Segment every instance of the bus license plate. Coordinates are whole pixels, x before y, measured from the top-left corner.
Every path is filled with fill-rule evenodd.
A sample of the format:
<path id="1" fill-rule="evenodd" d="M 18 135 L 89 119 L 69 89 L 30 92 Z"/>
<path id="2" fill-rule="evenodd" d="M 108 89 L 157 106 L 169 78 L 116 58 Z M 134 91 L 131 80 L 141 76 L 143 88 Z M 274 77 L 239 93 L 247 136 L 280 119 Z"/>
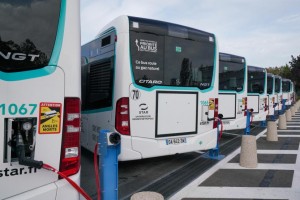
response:
<path id="1" fill-rule="evenodd" d="M 186 138 L 174 138 L 170 139 L 166 139 L 166 144 L 169 145 L 175 145 L 179 144 L 186 143 Z"/>

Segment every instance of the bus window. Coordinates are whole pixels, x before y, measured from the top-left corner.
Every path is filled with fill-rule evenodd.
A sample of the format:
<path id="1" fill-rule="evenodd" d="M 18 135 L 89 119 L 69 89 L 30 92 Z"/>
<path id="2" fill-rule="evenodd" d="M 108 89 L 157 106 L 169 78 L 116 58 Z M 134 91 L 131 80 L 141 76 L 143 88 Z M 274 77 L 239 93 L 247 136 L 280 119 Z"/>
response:
<path id="1" fill-rule="evenodd" d="M 280 93 L 281 91 L 281 87 L 280 89 L 281 83 L 281 81 L 279 77 L 275 77 L 275 93 Z"/>
<path id="2" fill-rule="evenodd" d="M 269 94 L 273 94 L 273 76 L 269 76 L 268 74 L 267 79 L 267 93 Z"/>
<path id="3" fill-rule="evenodd" d="M 282 92 L 290 92 L 290 87 L 291 89 L 290 85 L 290 81 L 282 80 Z"/>
<path id="4" fill-rule="evenodd" d="M 60 0 L 46 1 L 35 1 L 22 1 L 22 3 L 13 3 L 16 1 L 6 1 L 6 3 L 1 3 L 0 8 L 0 70 L 6 72 L 14 72 L 41 68 L 48 65 L 50 60 L 56 37 L 57 29 L 60 13 Z"/>
<path id="5" fill-rule="evenodd" d="M 261 94 L 264 93 L 265 81 L 265 74 L 264 69 L 260 68 L 253 68 L 249 67 L 248 70 L 248 93 L 257 93 Z"/>
<path id="6" fill-rule="evenodd" d="M 236 62 L 230 61 L 220 60 L 219 65 L 219 90 L 227 90 L 242 91 L 244 87 L 245 65 L 245 63 L 241 62 L 242 61 Z"/>
<path id="7" fill-rule="evenodd" d="M 151 87 L 154 85 L 177 86 L 196 87 L 202 89 L 206 89 L 211 87 L 213 74 L 214 62 L 213 58 L 214 52 L 214 41 L 213 37 L 203 37 L 202 34 L 194 30 L 192 31 L 182 28 L 174 28 L 174 26 L 169 26 L 168 32 L 158 31 L 151 26 L 147 32 L 147 33 L 135 30 L 130 30 L 131 57 L 135 83 L 145 87 Z M 144 25 L 142 30 L 147 29 L 147 25 Z"/>

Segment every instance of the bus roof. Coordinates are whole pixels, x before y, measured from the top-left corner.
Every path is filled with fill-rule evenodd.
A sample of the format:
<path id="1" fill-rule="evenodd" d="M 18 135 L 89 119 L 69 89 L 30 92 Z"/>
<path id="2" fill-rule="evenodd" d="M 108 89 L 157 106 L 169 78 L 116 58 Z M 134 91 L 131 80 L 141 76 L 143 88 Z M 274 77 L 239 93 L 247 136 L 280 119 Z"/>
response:
<path id="1" fill-rule="evenodd" d="M 193 28 L 163 21 L 143 18 L 136 17 L 132 16 L 122 15 L 113 20 L 105 26 L 103 27 L 99 33 L 96 38 L 97 38 L 104 34 L 109 30 L 115 28 L 118 30 L 118 33 L 127 32 L 133 28 L 137 26 L 139 27 L 139 31 L 149 31 L 149 28 L 155 30 L 155 33 L 162 35 L 167 35 L 185 38 L 190 39 L 195 39 L 195 32 L 197 35 L 199 40 L 199 35 L 201 35 L 205 37 L 214 37 L 214 34 L 203 31 Z M 130 25 L 132 26 L 128 26 L 128 24 Z M 132 24 L 129 23 L 132 22 Z"/>
<path id="2" fill-rule="evenodd" d="M 226 53 L 221 53 L 220 51 L 219 56 L 219 60 L 222 61 L 234 62 L 239 63 L 245 63 L 245 57 L 235 55 Z"/>

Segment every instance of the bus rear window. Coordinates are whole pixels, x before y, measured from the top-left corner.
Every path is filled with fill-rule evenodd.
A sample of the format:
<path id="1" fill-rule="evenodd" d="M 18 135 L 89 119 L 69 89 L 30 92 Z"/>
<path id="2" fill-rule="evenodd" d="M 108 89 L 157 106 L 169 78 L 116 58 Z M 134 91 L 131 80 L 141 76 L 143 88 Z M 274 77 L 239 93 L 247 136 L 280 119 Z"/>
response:
<path id="1" fill-rule="evenodd" d="M 224 61 L 220 60 L 219 65 L 219 90 L 227 90 L 242 91 L 244 87 L 245 65 L 244 63 L 240 62 L 241 63 L 235 62 Z"/>
<path id="2" fill-rule="evenodd" d="M 179 26 L 178 30 L 173 27 L 176 25 L 168 26 L 162 23 L 163 24 L 152 24 L 148 31 L 146 31 L 148 25 L 144 26 L 138 24 L 134 25 L 136 28 L 130 31 L 130 50 L 132 67 L 135 83 L 145 87 L 151 87 L 154 85 L 174 86 L 189 87 L 197 87 L 201 89 L 206 89 L 211 87 L 213 76 L 215 49 L 215 44 L 213 35 L 205 35 L 204 33 Z M 160 27 L 161 31 L 156 31 L 155 26 Z M 164 26 L 169 27 L 164 31 L 162 31 Z M 182 30 L 181 34 L 178 33 Z"/>
<path id="3" fill-rule="evenodd" d="M 290 92 L 290 87 L 291 89 L 290 85 L 290 82 L 288 81 L 282 81 L 282 92 Z"/>
<path id="4" fill-rule="evenodd" d="M 281 86 L 280 81 L 281 83 L 280 78 L 276 77 L 275 77 L 275 93 L 280 93 L 280 84 Z"/>
<path id="5" fill-rule="evenodd" d="M 273 94 L 273 77 L 271 76 L 267 76 L 267 93 L 269 94 Z"/>
<path id="6" fill-rule="evenodd" d="M 264 93 L 265 83 L 265 73 L 264 69 L 256 67 L 252 67 L 248 66 L 248 93 L 257 93 L 261 94 Z"/>
<path id="7" fill-rule="evenodd" d="M 0 6 L 0 70 L 6 72 L 13 72 L 29 70 L 41 68 L 49 64 L 56 37 L 60 11 L 61 0 L 30 0 L 26 1 L 22 0 L 15 0 L 13 1 L 1 1 Z"/>

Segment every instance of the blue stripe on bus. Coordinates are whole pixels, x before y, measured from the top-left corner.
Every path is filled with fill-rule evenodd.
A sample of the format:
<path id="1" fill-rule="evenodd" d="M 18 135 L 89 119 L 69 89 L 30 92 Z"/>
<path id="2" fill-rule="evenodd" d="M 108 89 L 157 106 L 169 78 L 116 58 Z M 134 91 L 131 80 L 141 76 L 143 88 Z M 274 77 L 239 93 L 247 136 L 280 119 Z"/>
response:
<path id="1" fill-rule="evenodd" d="M 62 0 L 58 27 L 57 32 L 55 43 L 53 50 L 48 66 L 46 66 L 40 69 L 32 70 L 27 71 L 10 73 L 0 72 L 0 79 L 6 81 L 17 81 L 34 78 L 45 76 L 53 73 L 56 69 L 56 68 L 59 58 L 62 46 L 63 39 L 64 33 L 65 20 L 66 10 L 66 0 Z"/>
<path id="2" fill-rule="evenodd" d="M 63 39 L 64 33 L 65 22 L 66 8 L 66 0 L 62 0 L 61 5 L 61 9 L 60 14 L 58 27 L 57 32 L 57 34 L 54 47 L 52 53 L 51 58 L 48 65 L 53 66 L 57 66 L 57 65 L 59 58 L 62 46 Z"/>
<path id="3" fill-rule="evenodd" d="M 113 109 L 113 107 L 108 107 L 104 108 L 90 110 L 83 110 L 81 111 L 83 115 L 84 114 L 90 114 L 102 112 L 112 111 Z"/>

